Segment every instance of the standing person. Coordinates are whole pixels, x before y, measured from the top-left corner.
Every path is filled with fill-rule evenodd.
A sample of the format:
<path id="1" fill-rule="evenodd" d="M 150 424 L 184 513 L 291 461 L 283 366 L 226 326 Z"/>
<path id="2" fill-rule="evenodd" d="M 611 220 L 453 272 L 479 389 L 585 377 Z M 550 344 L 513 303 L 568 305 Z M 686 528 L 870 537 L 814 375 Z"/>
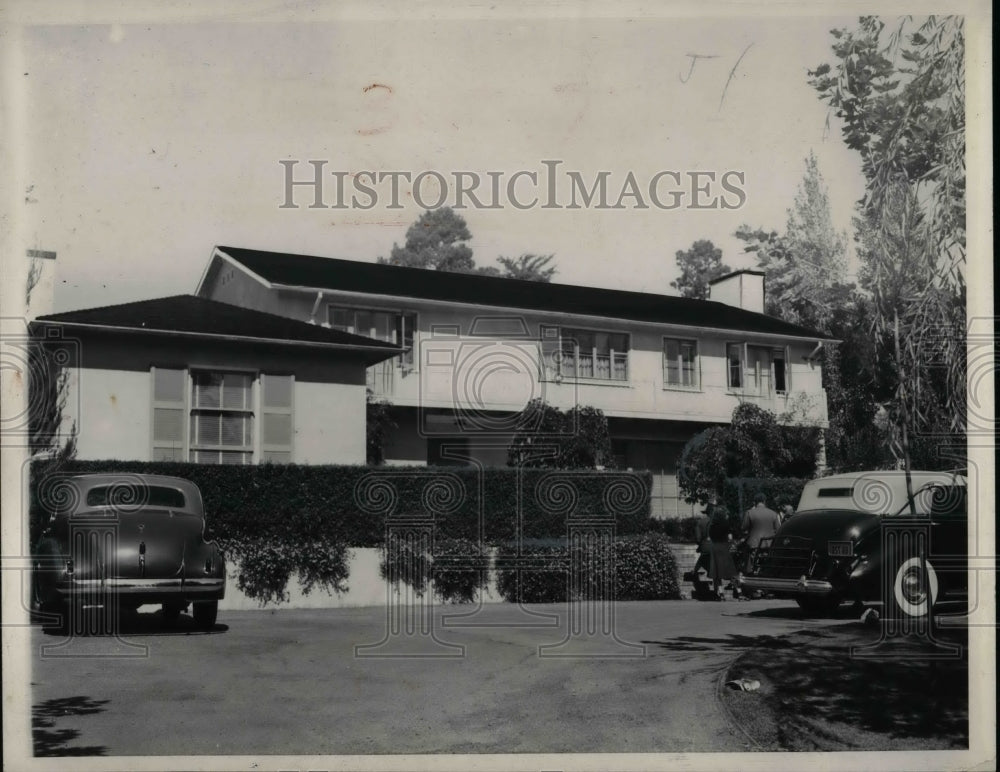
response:
<path id="1" fill-rule="evenodd" d="M 703 569 L 706 577 L 710 575 L 711 559 L 711 542 L 709 536 L 710 517 L 709 516 L 710 506 L 709 504 L 695 523 L 695 540 L 698 546 L 696 551 L 698 556 L 693 571 L 693 581 L 697 596 L 706 591 L 707 584 L 700 581 L 700 573 Z"/>
<path id="2" fill-rule="evenodd" d="M 794 515 L 795 511 L 791 504 L 786 504 L 782 506 L 781 518 L 782 522 L 784 522 Z"/>
<path id="3" fill-rule="evenodd" d="M 778 514 L 766 506 L 764 494 L 757 494 L 754 499 L 755 505 L 745 513 L 742 524 L 749 550 L 746 569 L 749 572 L 755 554 L 762 539 L 773 537 L 781 524 L 781 520 Z"/>
<path id="4" fill-rule="evenodd" d="M 714 592 L 720 601 L 725 599 L 722 587 L 723 582 L 734 579 L 737 575 L 737 570 L 732 558 L 730 547 L 732 536 L 728 512 L 724 506 L 720 504 L 717 496 L 713 495 L 710 499 L 708 510 L 709 520 L 708 532 L 710 544 L 710 567 L 709 572 L 712 579 Z M 733 588 L 734 599 L 739 597 L 739 590 L 737 585 L 734 581 Z"/>

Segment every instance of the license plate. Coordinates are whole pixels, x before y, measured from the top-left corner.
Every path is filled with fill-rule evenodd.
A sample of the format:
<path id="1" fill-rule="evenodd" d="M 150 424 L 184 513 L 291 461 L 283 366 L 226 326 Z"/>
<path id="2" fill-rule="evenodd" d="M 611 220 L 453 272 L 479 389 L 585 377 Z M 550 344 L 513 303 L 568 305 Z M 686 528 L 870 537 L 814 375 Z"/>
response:
<path id="1" fill-rule="evenodd" d="M 851 557 L 853 554 L 853 543 L 849 541 L 833 541 L 828 543 L 828 552 L 831 557 Z"/>

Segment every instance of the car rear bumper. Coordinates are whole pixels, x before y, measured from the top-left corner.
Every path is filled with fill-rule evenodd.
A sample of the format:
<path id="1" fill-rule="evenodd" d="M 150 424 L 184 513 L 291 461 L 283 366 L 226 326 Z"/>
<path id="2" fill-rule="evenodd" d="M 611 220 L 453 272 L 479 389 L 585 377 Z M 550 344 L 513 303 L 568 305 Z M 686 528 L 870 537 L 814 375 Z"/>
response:
<path id="1" fill-rule="evenodd" d="M 829 581 L 802 578 L 798 579 L 792 579 L 752 576 L 744 576 L 740 587 L 745 590 L 754 590 L 785 593 L 789 595 L 826 596 L 831 595 L 835 592 L 833 585 Z"/>
<path id="2" fill-rule="evenodd" d="M 171 578 L 167 579 L 127 578 L 92 579 L 82 580 L 70 579 L 59 582 L 53 589 L 55 594 L 60 600 L 67 601 L 74 598 L 90 599 L 99 596 L 109 597 L 113 601 L 155 603 L 174 601 L 221 600 L 225 593 L 225 578 L 206 577 L 194 579 Z"/>

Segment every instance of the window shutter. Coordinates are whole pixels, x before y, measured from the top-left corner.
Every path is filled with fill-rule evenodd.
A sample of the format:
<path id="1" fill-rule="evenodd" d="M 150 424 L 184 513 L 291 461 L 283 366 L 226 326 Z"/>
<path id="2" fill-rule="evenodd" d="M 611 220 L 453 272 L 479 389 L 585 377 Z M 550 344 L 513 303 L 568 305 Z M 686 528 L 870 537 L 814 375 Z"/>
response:
<path id="1" fill-rule="evenodd" d="M 294 428 L 293 415 L 294 376 L 289 375 L 279 375 L 261 374 L 262 389 L 261 406 L 262 410 L 261 433 L 261 457 L 264 462 L 279 463 L 292 463 L 292 457 Z"/>
<path id="2" fill-rule="evenodd" d="M 186 444 L 185 427 L 187 372 L 182 369 L 171 369 L 154 367 L 151 371 L 153 388 L 152 411 L 152 450 L 151 457 L 153 461 L 186 461 Z"/>

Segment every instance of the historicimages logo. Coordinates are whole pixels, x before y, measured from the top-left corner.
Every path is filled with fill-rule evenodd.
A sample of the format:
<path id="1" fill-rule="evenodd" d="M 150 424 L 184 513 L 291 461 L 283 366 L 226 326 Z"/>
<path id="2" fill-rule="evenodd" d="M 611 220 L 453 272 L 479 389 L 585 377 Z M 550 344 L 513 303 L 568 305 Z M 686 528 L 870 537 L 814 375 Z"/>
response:
<path id="1" fill-rule="evenodd" d="M 510 171 L 363 170 L 351 171 L 327 168 L 330 162 L 319 158 L 306 161 L 287 159 L 278 161 L 282 168 L 282 209 L 371 210 L 381 206 L 387 209 L 404 209 L 403 199 L 410 199 L 425 211 L 442 208 L 494 210 L 507 209 L 682 210 L 734 210 L 742 208 L 747 200 L 745 172 L 737 170 L 718 171 L 657 169 L 644 172 L 581 171 L 562 168 L 563 160 L 540 160 L 539 168 Z"/>

